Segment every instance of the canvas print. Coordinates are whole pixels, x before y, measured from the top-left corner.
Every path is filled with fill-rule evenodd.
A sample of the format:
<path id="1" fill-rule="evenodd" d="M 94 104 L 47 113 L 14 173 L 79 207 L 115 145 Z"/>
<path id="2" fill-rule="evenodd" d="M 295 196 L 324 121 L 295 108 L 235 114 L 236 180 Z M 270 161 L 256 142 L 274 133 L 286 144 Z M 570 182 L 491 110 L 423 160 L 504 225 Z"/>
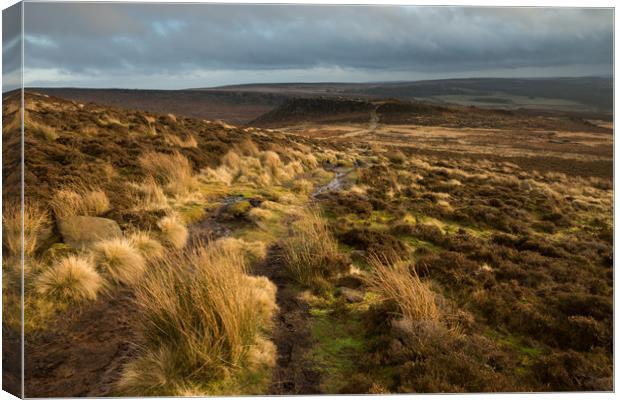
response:
<path id="1" fill-rule="evenodd" d="M 2 178 L 3 389 L 19 397 L 188 396 L 613 391 L 613 8 L 564 8 L 375 6 L 25 1 L 3 10 Z"/>

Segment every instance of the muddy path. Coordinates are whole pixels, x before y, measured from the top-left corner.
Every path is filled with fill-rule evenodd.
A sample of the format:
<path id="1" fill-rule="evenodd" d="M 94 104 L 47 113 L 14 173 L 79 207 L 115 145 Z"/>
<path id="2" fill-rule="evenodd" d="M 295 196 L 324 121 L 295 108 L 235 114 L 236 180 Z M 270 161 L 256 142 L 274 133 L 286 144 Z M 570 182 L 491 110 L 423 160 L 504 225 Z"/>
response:
<path id="1" fill-rule="evenodd" d="M 255 267 L 253 271 L 256 275 L 263 275 L 270 279 L 277 287 L 276 299 L 279 309 L 274 321 L 274 327 L 272 338 L 276 345 L 278 354 L 276 367 L 273 374 L 272 383 L 267 394 L 280 395 L 321 394 L 319 386 L 321 379 L 320 375 L 306 357 L 307 352 L 312 348 L 313 344 L 310 326 L 310 312 L 308 304 L 299 297 L 299 291 L 295 289 L 293 280 L 289 277 L 280 257 L 280 248 L 275 244 L 270 250 L 266 261 Z"/>
<path id="2" fill-rule="evenodd" d="M 49 328 L 45 333 L 38 337 L 26 338 L 25 347 L 25 397 L 97 397 L 114 395 L 115 384 L 121 374 L 123 365 L 132 357 L 133 350 L 130 344 L 135 341 L 134 331 L 132 325 L 136 315 L 136 311 L 132 304 L 133 296 L 127 288 L 111 296 L 102 297 L 93 304 L 82 310 L 58 315 L 58 319 Z"/>
<path id="3" fill-rule="evenodd" d="M 94 303 L 86 305 L 79 309 L 59 313 L 44 333 L 25 339 L 25 388 L 27 397 L 91 397 L 114 396 L 116 384 L 121 375 L 123 367 L 136 353 L 135 319 L 138 317 L 131 288 L 124 288 L 102 296 Z M 230 234 L 230 228 L 218 222 L 217 212 L 207 213 L 203 220 L 189 226 L 190 237 L 187 246 L 190 248 Z"/>
<path id="4" fill-rule="evenodd" d="M 335 174 L 333 179 L 326 184 L 318 187 L 312 192 L 311 196 L 311 200 L 314 201 L 322 194 L 329 192 L 338 191 L 342 190 L 346 180 L 347 175 L 349 175 L 355 168 L 351 168 L 341 169 L 335 168 L 331 171 L 335 173 Z"/>

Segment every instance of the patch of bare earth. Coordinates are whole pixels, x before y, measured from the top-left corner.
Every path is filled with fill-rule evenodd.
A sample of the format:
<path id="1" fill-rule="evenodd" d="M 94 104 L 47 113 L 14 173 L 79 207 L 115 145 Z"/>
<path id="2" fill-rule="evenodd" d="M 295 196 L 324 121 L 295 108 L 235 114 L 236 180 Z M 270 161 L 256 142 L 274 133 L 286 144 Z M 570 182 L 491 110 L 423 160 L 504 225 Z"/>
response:
<path id="1" fill-rule="evenodd" d="M 114 395 L 115 383 L 119 377 L 123 366 L 132 356 L 131 344 L 135 339 L 131 324 L 135 317 L 135 309 L 132 304 L 132 294 L 127 290 L 118 293 L 112 298 L 103 298 L 79 312 L 61 316 L 43 336 L 25 341 L 25 361 L 26 397 L 97 397 Z"/>
<path id="2" fill-rule="evenodd" d="M 280 251 L 278 247 L 274 246 L 270 250 L 266 261 L 255 269 L 255 274 L 267 277 L 278 286 L 277 299 L 279 311 L 276 317 L 273 337 L 278 353 L 277 365 L 274 371 L 272 383 L 268 393 L 275 395 L 320 394 L 320 375 L 311 363 L 305 356 L 313 345 L 309 322 L 310 318 L 308 303 L 299 298 L 299 292 L 294 288 L 292 279 L 288 275 L 278 255 Z"/>

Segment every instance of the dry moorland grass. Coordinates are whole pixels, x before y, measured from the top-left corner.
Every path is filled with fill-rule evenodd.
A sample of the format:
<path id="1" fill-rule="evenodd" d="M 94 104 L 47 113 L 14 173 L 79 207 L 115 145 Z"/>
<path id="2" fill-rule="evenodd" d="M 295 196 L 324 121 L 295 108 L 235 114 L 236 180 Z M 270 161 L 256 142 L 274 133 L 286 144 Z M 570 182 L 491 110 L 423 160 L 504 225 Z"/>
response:
<path id="1" fill-rule="evenodd" d="M 25 203 L 23 211 L 24 255 L 32 255 L 40 245 L 40 240 L 42 235 L 49 231 L 51 225 L 50 216 L 46 210 L 36 203 Z M 3 243 L 5 247 L 11 255 L 20 255 L 22 244 L 22 208 L 20 204 L 14 203 L 8 203 L 3 205 Z"/>
<path id="2" fill-rule="evenodd" d="M 183 148 L 197 148 L 198 144 L 197 140 L 194 136 L 190 134 L 183 138 L 178 137 L 180 136 L 172 135 L 165 135 L 165 140 L 169 143 L 175 146 Z"/>
<path id="3" fill-rule="evenodd" d="M 207 168 L 203 171 L 202 178 L 210 182 L 220 182 L 230 185 L 236 183 L 257 186 L 279 185 L 297 178 L 305 172 L 318 168 L 318 162 L 312 154 L 307 154 L 297 150 L 291 150 L 281 146 L 277 147 L 278 152 L 271 150 L 260 151 L 257 145 L 247 138 L 235 146 L 221 158 L 221 165 L 216 168 Z M 280 154 L 289 159 L 287 163 L 283 162 Z"/>
<path id="4" fill-rule="evenodd" d="M 129 285 L 136 284 L 142 277 L 146 269 L 146 260 L 138 249 L 135 248 L 129 240 L 122 238 L 116 238 L 96 243 L 93 248 L 93 254 L 96 265 L 102 273 L 108 276 L 113 282 Z"/>
<path id="5" fill-rule="evenodd" d="M 60 260 L 53 266 L 43 271 L 36 279 L 34 284 L 36 292 L 50 300 L 66 304 L 77 303 L 89 300 L 95 300 L 104 283 L 103 279 L 96 270 L 91 259 L 81 256 L 72 255 Z"/>
<path id="6" fill-rule="evenodd" d="M 285 265 L 295 280 L 304 285 L 317 289 L 325 286 L 330 278 L 342 272 L 347 266 L 338 249 L 338 244 L 329 230 L 319 210 L 312 207 L 304 211 L 300 217 L 295 223 L 292 229 L 291 235 L 282 242 L 282 255 Z"/>
<path id="7" fill-rule="evenodd" d="M 182 249 L 186 245 L 189 235 L 187 228 L 176 214 L 167 216 L 158 221 L 158 226 L 160 230 L 162 241 L 177 249 Z"/>
<path id="8" fill-rule="evenodd" d="M 267 256 L 267 247 L 264 242 L 258 241 L 249 242 L 242 239 L 230 237 L 224 237 L 212 242 L 212 246 L 220 247 L 234 253 L 241 253 L 245 255 L 248 264 L 253 264 L 265 260 Z"/>
<path id="9" fill-rule="evenodd" d="M 122 392 L 129 395 L 175 395 L 186 392 L 189 387 L 193 393 L 205 395 L 210 393 L 209 387 L 216 381 L 231 379 L 246 367 L 255 371 L 272 366 L 274 358 L 274 346 L 266 346 L 264 335 L 269 328 L 272 315 L 276 309 L 274 285 L 260 278 L 246 276 L 244 254 L 227 246 L 201 247 L 164 260 L 158 267 L 153 269 L 136 293 L 136 301 L 140 311 L 140 330 L 143 340 L 142 351 L 138 358 L 127 365 L 118 385 Z"/>
<path id="10" fill-rule="evenodd" d="M 132 192 L 135 204 L 134 207 L 137 211 L 149 211 L 167 209 L 169 206 L 167 198 L 162 187 L 157 183 L 153 177 L 147 177 L 143 182 L 130 182 L 129 187 Z"/>
<path id="11" fill-rule="evenodd" d="M 372 272 L 368 280 L 369 287 L 379 295 L 383 301 L 395 302 L 402 316 L 412 321 L 423 320 L 439 321 L 441 317 L 441 313 L 436 303 L 436 297 L 429 284 L 421 280 L 415 271 L 407 267 L 407 263 L 395 257 L 388 261 L 378 256 L 371 256 L 368 261 L 372 267 Z"/>
<path id="12" fill-rule="evenodd" d="M 196 178 L 193 174 L 193 170 L 189 161 L 185 156 L 178 152 L 170 154 L 148 151 L 139 158 L 140 165 L 147 174 L 151 176 L 161 185 L 167 193 L 174 195 L 183 195 L 196 190 L 198 186 L 198 182 Z"/>
<path id="13" fill-rule="evenodd" d="M 110 203 L 106 194 L 102 189 L 94 187 L 89 187 L 77 185 L 61 189 L 55 192 L 49 204 L 57 218 L 64 218 L 77 215 L 98 216 L 107 212 L 110 208 Z"/>
<path id="14" fill-rule="evenodd" d="M 161 259 L 165 254 L 165 249 L 161 243 L 152 237 L 150 233 L 142 231 L 137 231 L 132 233 L 131 233 L 128 239 L 132 246 L 137 249 L 144 258 L 149 261 L 153 261 Z"/>

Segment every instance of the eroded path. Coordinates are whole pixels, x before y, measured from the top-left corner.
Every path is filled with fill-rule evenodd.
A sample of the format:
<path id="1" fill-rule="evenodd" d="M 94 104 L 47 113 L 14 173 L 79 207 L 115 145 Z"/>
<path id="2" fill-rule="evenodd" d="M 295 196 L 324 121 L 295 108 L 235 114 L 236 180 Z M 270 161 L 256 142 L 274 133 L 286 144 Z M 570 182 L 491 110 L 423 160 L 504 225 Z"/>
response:
<path id="1" fill-rule="evenodd" d="M 320 394 L 320 376 L 307 359 L 306 355 L 313 345 L 310 327 L 310 320 L 309 307 L 306 302 L 299 298 L 299 291 L 294 287 L 294 283 L 287 274 L 279 256 L 280 250 L 277 246 L 272 246 L 268 255 L 267 260 L 255 269 L 255 274 L 267 276 L 278 288 L 276 298 L 279 310 L 274 322 L 275 324 L 272 338 L 277 348 L 278 356 L 271 386 L 267 394 L 284 395 L 309 394 Z"/>
<path id="2" fill-rule="evenodd" d="M 43 336 L 26 340 L 25 358 L 26 397 L 90 397 L 113 396 L 116 382 L 120 376 L 123 365 L 133 356 L 131 343 L 135 341 L 134 331 L 132 325 L 136 313 L 131 292 L 126 289 L 116 293 L 111 297 L 103 297 L 80 312 L 59 315 L 57 320 Z"/>

